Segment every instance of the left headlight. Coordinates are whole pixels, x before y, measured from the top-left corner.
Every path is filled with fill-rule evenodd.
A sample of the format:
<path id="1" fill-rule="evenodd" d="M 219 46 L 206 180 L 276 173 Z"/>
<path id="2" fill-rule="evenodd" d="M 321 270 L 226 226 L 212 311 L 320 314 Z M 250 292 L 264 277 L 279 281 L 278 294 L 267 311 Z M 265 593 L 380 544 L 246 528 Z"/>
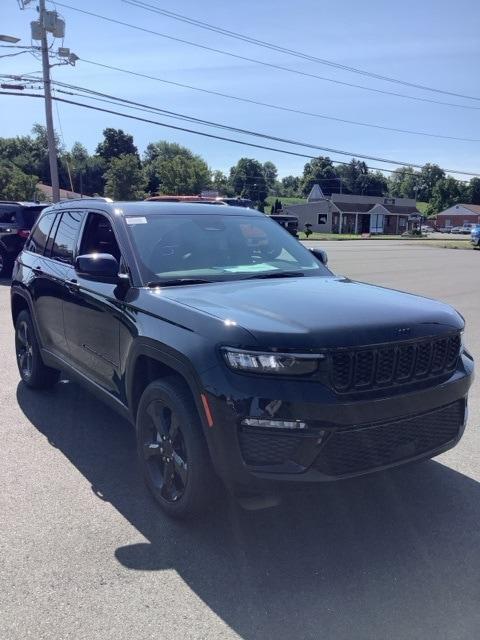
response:
<path id="1" fill-rule="evenodd" d="M 274 374 L 296 376 L 311 374 L 317 370 L 320 361 L 326 357 L 322 354 L 297 354 L 281 353 L 246 351 L 229 348 L 222 348 L 223 356 L 228 366 L 233 370 L 261 374 Z"/>

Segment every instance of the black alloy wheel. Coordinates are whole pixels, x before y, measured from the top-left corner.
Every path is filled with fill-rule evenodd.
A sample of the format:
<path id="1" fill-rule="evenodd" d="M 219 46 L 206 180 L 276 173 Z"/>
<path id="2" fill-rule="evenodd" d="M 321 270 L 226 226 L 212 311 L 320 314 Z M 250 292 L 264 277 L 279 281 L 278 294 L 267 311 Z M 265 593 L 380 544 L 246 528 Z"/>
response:
<path id="1" fill-rule="evenodd" d="M 18 315 L 15 325 L 15 346 L 18 369 L 22 380 L 26 385 L 33 389 L 46 389 L 55 385 L 58 381 L 60 374 L 58 370 L 45 365 L 42 358 L 33 323 L 30 314 L 27 310 L 22 310 Z"/>
<path id="2" fill-rule="evenodd" d="M 151 421 L 150 428 L 144 430 L 143 447 L 143 454 L 152 483 L 162 498 L 168 502 L 175 502 L 181 498 L 185 491 L 188 481 L 188 464 L 186 448 L 179 417 L 171 408 L 159 400 L 154 400 L 147 406 L 147 413 Z"/>
<path id="3" fill-rule="evenodd" d="M 32 338 L 29 325 L 26 319 L 22 319 L 17 323 L 16 332 L 16 352 L 19 371 L 23 380 L 27 382 L 31 379 L 33 371 L 33 349 Z"/>
<path id="4" fill-rule="evenodd" d="M 191 393 L 185 381 L 179 376 L 172 375 L 151 382 L 143 392 L 138 406 L 136 424 L 138 457 L 147 486 L 165 513 L 174 518 L 185 519 L 203 513 L 214 500 L 218 490 L 218 480 L 214 473 L 201 421 Z"/>

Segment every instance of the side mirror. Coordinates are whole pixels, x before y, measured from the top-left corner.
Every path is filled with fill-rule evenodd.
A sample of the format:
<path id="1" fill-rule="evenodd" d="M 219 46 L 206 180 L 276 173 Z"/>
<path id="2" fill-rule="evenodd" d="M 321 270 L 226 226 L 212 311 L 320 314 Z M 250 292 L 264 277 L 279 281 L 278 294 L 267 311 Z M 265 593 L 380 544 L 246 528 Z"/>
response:
<path id="1" fill-rule="evenodd" d="M 77 257 L 75 263 L 75 271 L 82 277 L 88 279 L 115 284 L 119 284 L 119 264 L 116 258 L 109 254 L 93 253 L 82 255 Z"/>
<path id="2" fill-rule="evenodd" d="M 310 248 L 310 250 L 317 260 L 323 264 L 323 265 L 327 266 L 328 262 L 328 257 L 326 251 L 322 250 L 323 249 Z"/>

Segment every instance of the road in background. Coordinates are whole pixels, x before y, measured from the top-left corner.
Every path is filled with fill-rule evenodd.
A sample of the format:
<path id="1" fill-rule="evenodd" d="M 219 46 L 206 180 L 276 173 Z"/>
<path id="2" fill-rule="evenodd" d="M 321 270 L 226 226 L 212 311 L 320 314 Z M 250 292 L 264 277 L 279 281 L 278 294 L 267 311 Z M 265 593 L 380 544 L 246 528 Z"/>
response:
<path id="1" fill-rule="evenodd" d="M 10 640 L 157 639 L 264 639 L 407 640 L 418 638 L 468 640 L 480 636 L 480 455 L 478 383 L 471 397 L 469 426 L 460 446 L 434 461 L 353 481 L 325 485 L 287 497 L 279 508 L 245 513 L 225 498 L 208 518 L 185 525 L 167 521 L 149 497 L 138 474 L 131 427 L 75 384 L 64 382 L 48 393 L 33 393 L 18 383 L 9 310 L 9 288 L 0 282 L 0 413 L 1 421 L 0 474 L 0 637 Z M 405 241 L 366 241 L 313 243 L 327 249 L 333 271 L 350 277 L 438 298 L 455 305 L 468 321 L 467 343 L 480 362 L 480 252 L 420 247 Z"/>

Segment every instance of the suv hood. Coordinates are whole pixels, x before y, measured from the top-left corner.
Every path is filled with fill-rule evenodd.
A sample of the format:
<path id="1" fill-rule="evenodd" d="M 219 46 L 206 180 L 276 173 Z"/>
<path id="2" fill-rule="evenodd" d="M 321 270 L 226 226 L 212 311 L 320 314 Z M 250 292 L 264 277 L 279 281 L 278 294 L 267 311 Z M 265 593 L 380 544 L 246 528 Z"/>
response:
<path id="1" fill-rule="evenodd" d="M 460 315 L 449 305 L 426 298 L 381 287 L 336 277 L 302 277 L 284 279 L 236 281 L 165 289 L 162 297 L 222 320 L 230 320 L 248 331 L 262 347 L 315 349 L 333 346 L 354 346 L 412 339 L 463 329 L 464 324 Z"/>

